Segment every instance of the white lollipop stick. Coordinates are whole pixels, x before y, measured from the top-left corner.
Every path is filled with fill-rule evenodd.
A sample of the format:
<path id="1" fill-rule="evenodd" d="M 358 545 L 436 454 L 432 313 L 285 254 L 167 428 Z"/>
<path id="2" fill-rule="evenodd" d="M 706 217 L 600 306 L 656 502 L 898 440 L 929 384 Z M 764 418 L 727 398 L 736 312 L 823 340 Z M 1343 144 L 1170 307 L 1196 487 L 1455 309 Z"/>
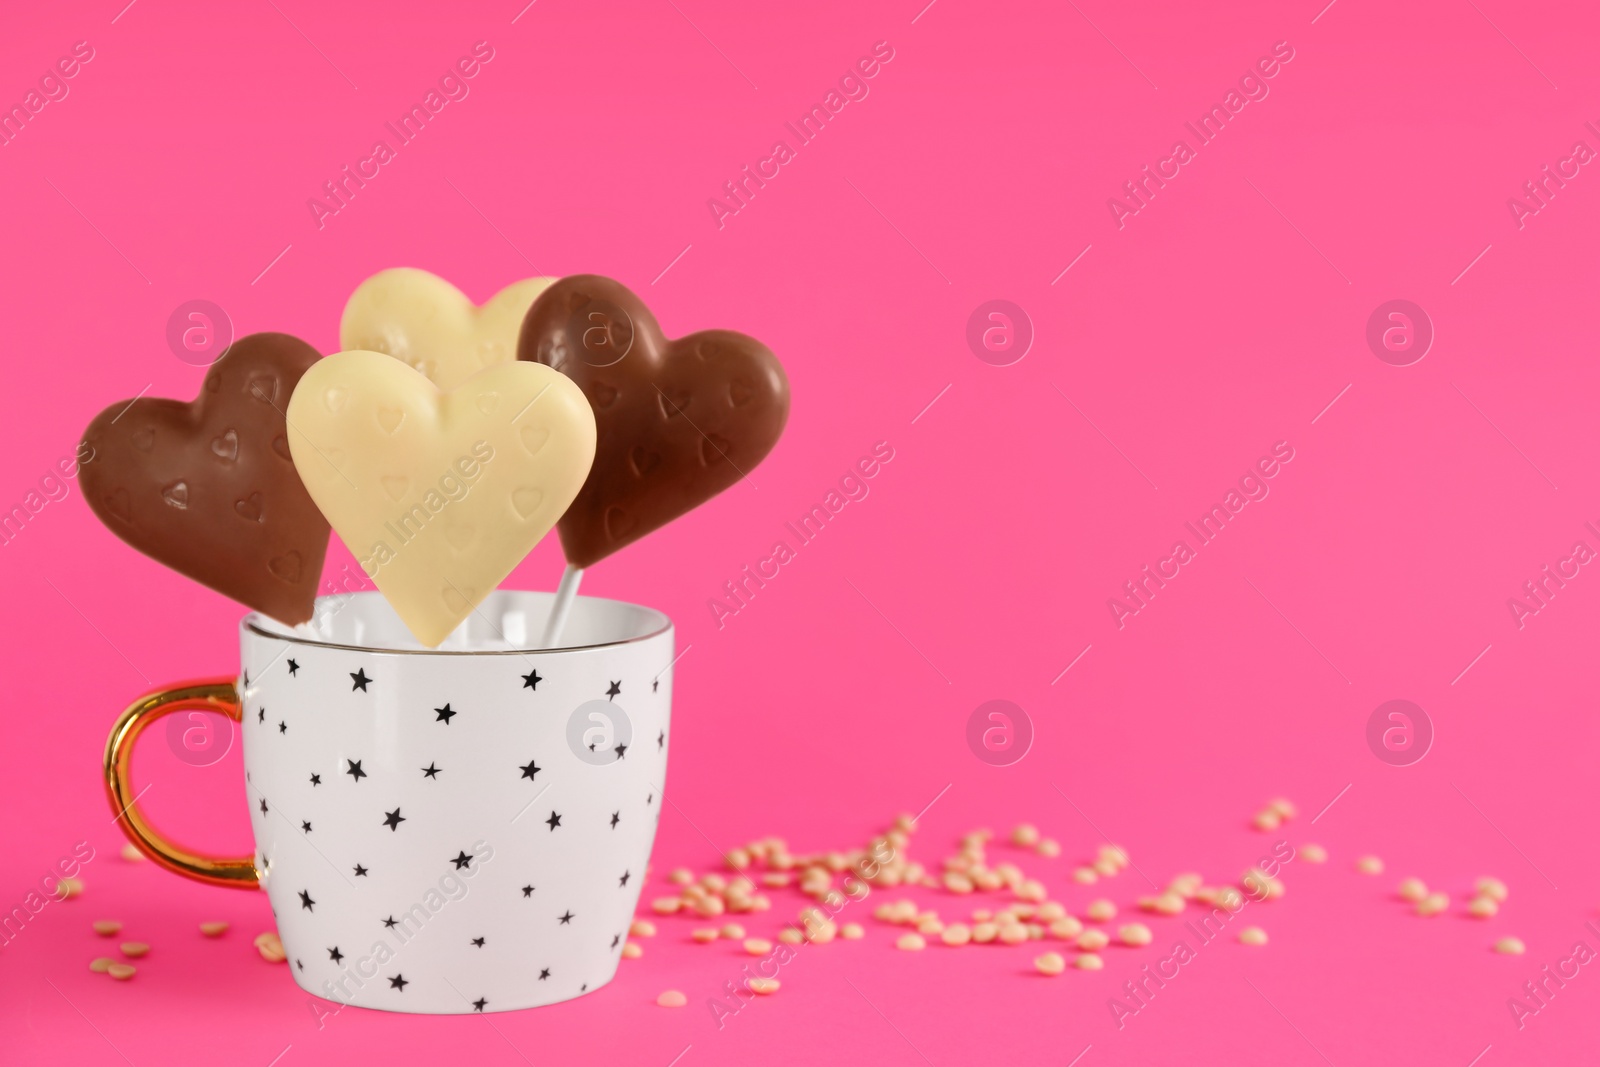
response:
<path id="1" fill-rule="evenodd" d="M 552 609 L 547 621 L 540 648 L 553 648 L 559 640 L 574 601 L 584 572 L 584 569 L 568 564 L 564 571 L 556 592 Z"/>

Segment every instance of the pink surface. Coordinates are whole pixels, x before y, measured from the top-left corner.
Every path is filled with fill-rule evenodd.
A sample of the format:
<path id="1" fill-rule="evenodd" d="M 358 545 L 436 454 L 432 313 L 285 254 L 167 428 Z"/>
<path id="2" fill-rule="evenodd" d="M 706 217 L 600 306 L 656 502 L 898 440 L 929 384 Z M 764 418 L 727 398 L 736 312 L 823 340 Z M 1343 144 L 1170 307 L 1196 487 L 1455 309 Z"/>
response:
<path id="1" fill-rule="evenodd" d="M 1568 1063 L 1600 1041 L 1600 978 L 1584 967 L 1519 1026 L 1506 1001 L 1596 936 L 1594 636 L 1600 580 L 1568 560 L 1577 540 L 1600 549 L 1592 314 L 1600 180 L 1572 152 L 1598 148 L 1592 12 L 1577 3 L 1227 5 L 868 3 L 757 5 L 702 1 L 391 4 L 378 22 L 299 0 L 241 6 L 116 0 L 16 15 L 0 43 L 0 99 L 16 101 L 82 39 L 94 56 L 0 153 L 7 236 L 0 506 L 20 505 L 101 406 L 140 393 L 191 398 L 201 375 L 166 349 L 166 316 L 189 298 L 221 303 L 241 332 L 284 329 L 332 351 L 344 297 L 372 271 L 405 263 L 441 272 L 479 300 L 521 275 L 602 271 L 643 293 L 670 334 L 719 325 L 758 334 L 783 358 L 795 390 L 789 433 L 748 483 L 592 570 L 584 590 L 661 607 L 680 625 L 673 762 L 652 879 L 759 835 L 782 834 L 798 850 L 851 846 L 930 800 L 912 855 L 935 864 L 967 829 L 1034 820 L 1066 851 L 1025 865 L 1069 906 L 1151 892 L 1138 873 L 1082 888 L 1068 874 L 1108 834 L 1157 883 L 1188 869 L 1231 880 L 1271 842 L 1247 821 L 1266 798 L 1288 794 L 1302 809 L 1283 836 L 1329 847 L 1331 862 L 1286 867 L 1287 896 L 1249 913 L 1272 937 L 1261 950 L 1219 940 L 1120 1030 L 1106 1002 L 1183 932 L 1162 918 L 1152 948 L 1108 950 L 1104 972 L 1033 976 L 1034 945 L 897 953 L 889 928 L 869 921 L 866 941 L 806 948 L 782 973 L 783 988 L 718 1026 L 706 1003 L 745 962 L 734 947 L 690 944 L 688 920 L 670 920 L 608 988 L 567 1005 L 479 1020 L 346 1012 L 327 1018 L 249 943 L 272 922 L 263 896 L 202 887 L 121 859 L 97 772 L 109 722 L 147 686 L 236 669 L 236 606 L 136 556 L 93 520 L 73 484 L 0 549 L 10 728 L 0 752 L 0 909 L 9 910 L 80 840 L 94 847 L 81 899 L 49 905 L 0 950 L 0 1062 L 417 1062 L 441 1055 L 492 1063 L 995 1062 L 1307 1064 Z M 249 833 L 236 753 L 211 768 L 186 767 L 151 737 L 138 764 L 150 813 L 182 840 L 243 851 Z M 481 40 L 494 56 L 427 128 L 321 228 L 305 203 Z M 895 458 L 780 575 L 719 626 L 708 603 L 881 440 Z M 894 50 L 868 87 L 722 226 L 707 203 L 881 40 Z M 1280 441 L 1294 450 L 1268 488 L 1120 628 L 1108 604 Z M 1294 58 L 1188 163 L 1166 163 L 1176 139 L 1281 40 Z M 1037 734 L 1027 758 L 1007 768 L 980 763 L 964 740 L 972 709 L 997 697 L 1023 706 Z M 1372 709 L 1394 697 L 1420 704 L 1437 730 L 1431 752 L 1409 768 L 1379 762 L 1364 737 Z M 968 314 L 996 297 L 1026 308 L 1037 336 L 1020 363 L 988 366 L 966 347 Z M 1420 363 L 1389 366 L 1366 346 L 1368 315 L 1396 297 L 1426 308 L 1437 337 Z M 102 916 L 157 946 L 128 985 L 87 973 Z M 1578 573 L 1522 626 L 1507 604 L 1546 564 Z M 1146 165 L 1178 173 L 1120 227 L 1107 202 Z M 1421 920 L 1391 896 L 1406 873 L 1453 893 L 1451 915 Z M 1512 897 L 1492 922 L 1465 919 L 1460 896 L 1481 873 L 1508 881 Z M 1548 164 L 1576 177 L 1522 217 L 1507 204 Z M 561 562 L 552 537 L 512 577 L 517 586 L 553 587 Z M 785 892 L 750 928 L 770 934 L 801 902 Z M 1351 869 L 1366 851 L 1389 862 L 1376 880 Z M 235 924 L 217 943 L 194 933 L 210 917 Z M 980 902 L 920 895 L 951 917 Z M 689 994 L 686 1010 L 653 1006 L 666 987 Z M 1503 935 L 1523 937 L 1527 956 L 1492 954 Z"/>

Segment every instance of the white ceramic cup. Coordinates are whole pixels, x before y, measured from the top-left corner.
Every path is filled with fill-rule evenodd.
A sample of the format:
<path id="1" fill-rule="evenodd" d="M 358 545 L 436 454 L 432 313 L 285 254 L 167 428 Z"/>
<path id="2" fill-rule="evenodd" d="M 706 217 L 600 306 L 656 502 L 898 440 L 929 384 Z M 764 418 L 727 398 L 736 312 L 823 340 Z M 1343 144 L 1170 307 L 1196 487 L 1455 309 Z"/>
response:
<path id="1" fill-rule="evenodd" d="M 444 1014 L 510 1010 L 559 1002 L 599 988 L 615 974 L 642 887 L 661 807 L 667 754 L 674 634 L 668 617 L 652 609 L 585 596 L 575 600 L 560 649 L 531 650 L 554 600 L 550 593 L 498 591 L 438 650 L 421 649 L 378 593 L 322 597 L 312 622 L 291 629 L 254 613 L 241 622 L 241 676 L 192 683 L 145 696 L 122 715 L 107 744 L 106 777 L 113 809 L 135 845 L 167 868 L 210 883 L 266 889 L 294 980 L 305 990 L 342 1004 L 396 1011 Z M 256 852 L 248 858 L 210 859 L 172 844 L 142 818 L 128 772 L 138 732 L 161 715 L 188 710 L 217 711 L 239 722 Z"/>

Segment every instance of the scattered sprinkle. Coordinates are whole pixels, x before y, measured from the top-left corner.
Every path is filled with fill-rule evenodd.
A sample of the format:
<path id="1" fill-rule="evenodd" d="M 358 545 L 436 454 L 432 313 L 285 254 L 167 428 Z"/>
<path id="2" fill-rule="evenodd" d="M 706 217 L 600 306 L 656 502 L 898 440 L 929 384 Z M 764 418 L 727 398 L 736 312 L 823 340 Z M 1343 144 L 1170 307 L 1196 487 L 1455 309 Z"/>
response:
<path id="1" fill-rule="evenodd" d="M 142 957 L 148 954 L 150 950 L 149 944 L 141 942 L 123 942 L 119 947 L 123 954 L 131 958 L 137 958 Z"/>
<path id="2" fill-rule="evenodd" d="M 640 958 L 643 954 L 642 946 L 633 941 L 629 941 L 624 944 L 621 955 L 625 958 L 632 959 Z"/>
<path id="3" fill-rule="evenodd" d="M 637 937 L 652 937 L 656 935 L 657 929 L 653 922 L 646 920 L 635 920 L 630 927 L 630 935 Z"/>
<path id="4" fill-rule="evenodd" d="M 221 937 L 229 928 L 229 923 L 225 921 L 207 921 L 199 924 L 200 931 L 204 936 L 212 938 Z"/>
<path id="5" fill-rule="evenodd" d="M 1368 875 L 1377 875 L 1382 873 L 1384 869 L 1383 861 L 1379 857 L 1372 855 L 1368 855 L 1359 858 L 1356 862 L 1355 867 L 1358 872 Z"/>
<path id="6" fill-rule="evenodd" d="M 948 946 L 959 946 L 967 944 L 972 940 L 972 931 L 970 927 L 963 923 L 956 922 L 949 925 L 939 935 L 941 942 Z"/>
<path id="7" fill-rule="evenodd" d="M 1076 957 L 1074 964 L 1078 969 L 1091 970 L 1100 970 L 1104 968 L 1104 963 L 1100 956 L 1090 953 L 1085 953 Z"/>
<path id="8" fill-rule="evenodd" d="M 253 942 L 262 958 L 268 962 L 281 963 L 285 961 L 287 957 L 279 936 L 275 931 L 268 931 L 257 935 Z"/>
<path id="9" fill-rule="evenodd" d="M 133 965 L 113 962 L 106 968 L 106 972 L 112 978 L 119 981 L 126 981 L 132 978 L 137 972 Z"/>
<path id="10" fill-rule="evenodd" d="M 1262 928 L 1255 926 L 1250 926 L 1241 931 L 1238 938 L 1241 943 L 1253 946 L 1259 946 L 1267 944 L 1268 936 Z"/>
<path id="11" fill-rule="evenodd" d="M 1498 904 L 1491 898 L 1481 896 L 1473 899 L 1468 906 L 1469 914 L 1476 918 L 1486 919 L 1495 915 L 1498 910 Z"/>
<path id="12" fill-rule="evenodd" d="M 93 973 L 106 973 L 114 961 L 108 958 L 100 957 L 91 961 L 89 968 Z"/>
<path id="13" fill-rule="evenodd" d="M 1508 889 L 1504 882 L 1492 877 L 1483 877 L 1478 880 L 1475 887 L 1478 896 L 1486 897 L 1498 903 L 1502 903 L 1508 898 Z"/>
<path id="14" fill-rule="evenodd" d="M 920 951 L 926 947 L 926 940 L 922 935 L 914 933 L 906 933 L 896 940 L 896 947 L 901 950 L 908 951 Z"/>
<path id="15" fill-rule="evenodd" d="M 1494 946 L 1494 951 L 1501 954 L 1514 955 L 1522 955 L 1526 950 L 1525 944 L 1521 939 L 1514 937 L 1505 937 L 1496 942 Z"/>
<path id="16" fill-rule="evenodd" d="M 1062 974 L 1066 968 L 1066 962 L 1063 956 L 1054 952 L 1048 952 L 1037 957 L 1034 961 L 1035 969 L 1041 974 L 1053 976 Z"/>
<path id="17" fill-rule="evenodd" d="M 1086 907 L 1085 912 L 1087 918 L 1095 922 L 1105 922 L 1115 917 L 1118 910 L 1112 901 L 1105 899 L 1098 899 L 1093 901 Z"/>
<path id="18" fill-rule="evenodd" d="M 749 989 L 756 994 L 764 996 L 776 993 L 780 987 L 779 980 L 761 977 L 751 977 L 746 983 Z"/>
<path id="19" fill-rule="evenodd" d="M 1148 927 L 1141 923 L 1134 923 L 1122 926 L 1119 930 L 1119 937 L 1124 944 L 1131 946 L 1140 946 L 1149 945 L 1153 939 L 1153 933 Z"/>
<path id="20" fill-rule="evenodd" d="M 1429 892 L 1425 884 L 1420 878 L 1408 877 L 1400 882 L 1397 888 L 1397 895 L 1403 900 L 1415 903 L 1421 901 L 1427 897 Z"/>
<path id="21" fill-rule="evenodd" d="M 1302 846 L 1299 852 L 1300 857 L 1309 863 L 1318 864 L 1324 863 L 1328 858 L 1328 852 L 1324 847 L 1318 844 L 1307 844 Z"/>
<path id="22" fill-rule="evenodd" d="M 762 956 L 770 953 L 773 949 L 772 941 L 761 938 L 748 938 L 743 941 L 743 947 L 746 953 L 753 956 Z"/>
<path id="23" fill-rule="evenodd" d="M 146 858 L 143 852 L 138 849 L 131 841 L 123 845 L 120 851 L 120 855 L 123 860 L 130 862 L 143 862 Z"/>
<path id="24" fill-rule="evenodd" d="M 1432 892 L 1416 904 L 1416 911 L 1419 916 L 1432 916 L 1440 914 L 1446 911 L 1449 905 L 1449 896 L 1442 892 Z"/>
<path id="25" fill-rule="evenodd" d="M 93 923 L 92 927 L 95 933 L 103 937 L 110 937 L 115 935 L 121 930 L 123 925 L 120 921 L 108 920 L 98 920 Z"/>
<path id="26" fill-rule="evenodd" d="M 666 1008 L 680 1008 L 687 1005 L 688 1000 L 685 994 L 676 990 L 668 990 L 660 993 L 656 999 L 656 1005 Z"/>

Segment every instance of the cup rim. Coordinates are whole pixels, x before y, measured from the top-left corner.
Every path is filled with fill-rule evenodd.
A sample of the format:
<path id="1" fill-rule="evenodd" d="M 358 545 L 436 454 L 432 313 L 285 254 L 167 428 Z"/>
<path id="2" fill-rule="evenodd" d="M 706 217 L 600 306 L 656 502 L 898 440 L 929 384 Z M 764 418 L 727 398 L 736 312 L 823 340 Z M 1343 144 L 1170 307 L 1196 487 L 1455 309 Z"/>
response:
<path id="1" fill-rule="evenodd" d="M 405 656 L 520 656 L 549 655 L 619 647 L 652 640 L 674 631 L 674 624 L 669 616 L 657 609 L 611 598 L 580 595 L 574 599 L 618 604 L 646 612 L 660 620 L 660 625 L 645 634 L 616 640 L 583 645 L 573 645 L 544 649 L 539 648 L 473 649 L 381 648 L 320 640 L 291 632 L 282 632 L 263 628 L 261 623 L 264 619 L 278 626 L 287 625 L 270 619 L 259 612 L 250 612 L 241 621 L 241 629 L 265 638 L 310 647 L 358 652 L 374 655 Z M 342 595 L 349 597 L 382 597 L 378 590 L 361 590 Z M 553 595 L 541 590 L 497 590 L 494 592 L 517 594 L 535 593 Z M 317 602 L 337 597 L 341 594 L 331 594 L 316 598 Z"/>

